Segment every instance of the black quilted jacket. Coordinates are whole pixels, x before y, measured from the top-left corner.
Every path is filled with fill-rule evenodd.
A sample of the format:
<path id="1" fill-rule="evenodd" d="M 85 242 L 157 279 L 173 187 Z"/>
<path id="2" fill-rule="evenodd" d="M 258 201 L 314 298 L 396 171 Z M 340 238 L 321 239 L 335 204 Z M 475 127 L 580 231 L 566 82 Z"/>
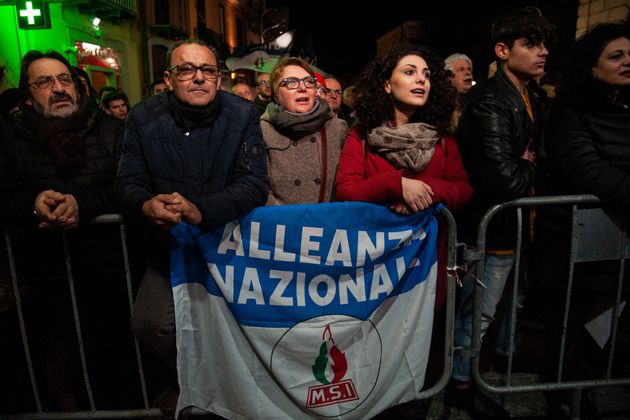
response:
<path id="1" fill-rule="evenodd" d="M 16 223 L 33 222 L 33 209 L 35 197 L 42 191 L 49 189 L 74 195 L 78 202 L 80 220 L 85 221 L 100 214 L 118 212 L 113 203 L 113 187 L 115 180 L 123 129 L 123 123 L 93 108 L 90 117 L 84 147 L 84 165 L 64 176 L 60 176 L 55 167 L 46 146 L 35 137 L 36 127 L 27 127 L 19 117 L 3 126 L 0 135 L 0 186 L 4 199 L 0 206 L 3 222 L 12 225 Z"/>
<path id="2" fill-rule="evenodd" d="M 63 292 L 66 273 L 63 244 L 60 231 L 37 228 L 38 220 L 33 214 L 35 196 L 48 189 L 74 195 L 79 209 L 79 222 L 85 222 L 98 215 L 118 212 L 113 199 L 113 191 L 124 124 L 94 108 L 89 116 L 83 154 L 83 164 L 61 175 L 55 166 L 45 142 L 37 138 L 35 133 L 39 127 L 25 126 L 20 118 L 0 128 L 0 189 L 3 199 L 0 205 L 2 225 L 11 233 L 13 253 L 20 282 L 38 283 L 37 292 L 46 297 L 50 290 L 40 288 L 45 283 L 49 283 L 52 290 Z M 96 273 L 109 280 L 116 278 L 111 274 L 121 263 L 120 242 L 116 226 L 97 225 L 68 230 L 69 243 L 73 268 L 76 278 L 81 278 L 91 284 L 97 284 Z"/>

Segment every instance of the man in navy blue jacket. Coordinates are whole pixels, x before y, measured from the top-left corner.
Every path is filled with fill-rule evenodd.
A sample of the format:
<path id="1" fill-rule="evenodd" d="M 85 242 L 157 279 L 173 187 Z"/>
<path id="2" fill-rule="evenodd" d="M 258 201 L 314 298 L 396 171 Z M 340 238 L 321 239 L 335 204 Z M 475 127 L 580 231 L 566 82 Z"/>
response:
<path id="1" fill-rule="evenodd" d="M 184 221 L 202 228 L 215 228 L 243 215 L 266 202 L 268 191 L 265 150 L 257 111 L 252 102 L 219 90 L 221 74 L 217 65 L 218 59 L 214 49 L 200 41 L 184 41 L 173 46 L 167 56 L 169 67 L 164 73 L 164 80 L 170 90 L 166 93 L 148 98 L 133 108 L 128 116 L 115 192 L 127 221 L 140 220 L 146 225 L 149 242 L 148 268 L 135 301 L 132 325 L 136 336 L 145 348 L 169 366 L 174 374 L 176 360 L 174 307 L 171 287 L 167 230 Z"/>

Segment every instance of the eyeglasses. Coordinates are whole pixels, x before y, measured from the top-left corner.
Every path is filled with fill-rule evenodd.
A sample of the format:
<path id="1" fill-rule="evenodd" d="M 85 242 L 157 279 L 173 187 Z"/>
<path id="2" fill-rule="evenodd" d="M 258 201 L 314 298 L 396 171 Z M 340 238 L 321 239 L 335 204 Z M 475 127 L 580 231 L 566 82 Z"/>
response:
<path id="1" fill-rule="evenodd" d="M 182 64 L 173 66 L 166 70 L 171 71 L 175 70 L 177 80 L 181 81 L 185 81 L 192 80 L 196 75 L 198 70 L 200 70 L 202 75 L 205 80 L 211 81 L 216 80 L 219 74 L 219 70 L 217 66 L 209 65 L 196 66 L 191 64 Z"/>
<path id="2" fill-rule="evenodd" d="M 327 94 L 331 94 L 334 93 L 340 96 L 343 94 L 343 90 L 341 89 L 328 89 L 327 92 Z"/>
<path id="3" fill-rule="evenodd" d="M 317 80 L 314 76 L 309 76 L 301 79 L 296 77 L 292 77 L 284 78 L 279 84 L 279 86 L 284 87 L 290 90 L 294 90 L 298 88 L 301 82 L 303 82 L 306 88 L 315 88 L 317 85 Z"/>
<path id="4" fill-rule="evenodd" d="M 258 85 L 263 86 L 270 86 L 270 81 L 268 80 L 263 80 L 259 82 Z"/>
<path id="5" fill-rule="evenodd" d="M 49 89 L 55 84 L 55 80 L 59 81 L 62 86 L 69 86 L 74 83 L 73 79 L 71 75 L 67 73 L 62 73 L 56 76 L 45 76 L 38 78 L 34 83 L 28 83 L 28 85 L 36 88 L 42 90 Z"/>

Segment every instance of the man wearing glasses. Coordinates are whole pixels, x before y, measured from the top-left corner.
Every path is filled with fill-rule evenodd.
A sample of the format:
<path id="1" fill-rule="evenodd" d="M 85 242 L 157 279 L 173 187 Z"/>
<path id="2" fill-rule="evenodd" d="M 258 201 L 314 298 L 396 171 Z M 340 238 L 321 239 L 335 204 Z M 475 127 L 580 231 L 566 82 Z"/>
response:
<path id="1" fill-rule="evenodd" d="M 33 50 L 28 52 L 22 59 L 19 87 L 22 94 L 21 115 L 11 124 L 7 125 L 0 150 L 0 176 L 2 180 L 2 190 L 14 190 L 15 199 L 2 205 L 3 220 L 28 221 L 35 215 L 41 229 L 68 229 L 76 227 L 80 220 L 85 221 L 110 209 L 111 189 L 115 177 L 117 158 L 114 153 L 122 137 L 122 123 L 105 117 L 96 109 L 92 107 L 68 61 L 57 51 L 42 52 Z"/>
<path id="2" fill-rule="evenodd" d="M 121 297 L 114 281 L 118 270 L 109 258 L 120 258 L 119 239 L 111 243 L 108 227 L 76 226 L 101 214 L 114 212 L 113 195 L 119 149 L 123 133 L 123 123 L 105 115 L 94 106 L 66 57 L 55 51 L 42 52 L 34 50 L 26 53 L 22 60 L 20 74 L 21 112 L 0 128 L 0 189 L 3 199 L 0 204 L 0 222 L 10 235 L 17 274 L 21 286 L 27 285 L 32 292 L 24 314 L 30 321 L 29 330 L 40 344 L 34 351 L 35 364 L 45 371 L 44 401 L 63 411 L 77 409 L 72 376 L 81 370 L 77 364 L 76 341 L 72 334 L 73 326 L 62 238 L 68 238 L 69 254 L 81 307 L 81 321 L 85 328 L 85 343 L 98 368 L 91 371 L 94 387 L 102 391 L 103 372 L 120 384 L 129 378 L 119 375 L 120 369 L 107 362 L 113 358 L 94 351 L 95 340 L 115 341 L 122 338 L 109 333 L 117 328 L 124 332 L 127 315 L 118 308 L 114 313 L 112 302 Z M 97 338 L 90 334 L 96 321 L 104 328 Z M 114 321 L 123 318 L 122 325 Z M 62 237 L 62 231 L 70 231 Z"/>
<path id="3" fill-rule="evenodd" d="M 271 99 L 270 73 L 260 73 L 257 78 L 257 83 L 258 93 L 255 98 L 254 102 L 259 113 L 259 115 L 263 115 L 265 111 L 267 106 L 271 100 Z"/>
<path id="4" fill-rule="evenodd" d="M 330 77 L 325 79 L 325 83 L 327 87 L 326 94 L 325 98 L 334 114 L 338 116 L 341 106 L 342 102 L 342 98 L 343 92 L 341 84 L 336 78 Z"/>
<path id="5" fill-rule="evenodd" d="M 128 115 L 115 194 L 128 221 L 139 220 L 147 229 L 148 267 L 139 289 L 134 307 L 132 322 L 134 332 L 141 344 L 168 368 L 173 390 L 176 396 L 176 355 L 173 293 L 170 282 L 169 239 L 168 230 L 183 220 L 202 229 L 215 228 L 246 214 L 255 207 L 264 205 L 268 192 L 266 157 L 257 110 L 253 104 L 219 89 L 221 78 L 216 50 L 200 41 L 188 40 L 173 45 L 167 55 L 168 68 L 164 73 L 164 80 L 170 90 L 146 99 L 135 106 Z"/>

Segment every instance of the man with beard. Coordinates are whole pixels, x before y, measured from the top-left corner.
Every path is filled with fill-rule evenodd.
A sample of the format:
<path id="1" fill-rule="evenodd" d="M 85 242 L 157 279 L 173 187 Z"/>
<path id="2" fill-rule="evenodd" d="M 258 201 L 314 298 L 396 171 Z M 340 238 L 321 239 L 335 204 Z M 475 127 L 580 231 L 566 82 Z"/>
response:
<path id="1" fill-rule="evenodd" d="M 105 115 L 95 107 L 66 59 L 56 51 L 41 52 L 33 50 L 27 53 L 22 59 L 19 87 L 21 94 L 20 113 L 10 122 L 0 128 L 0 190 L 4 199 L 0 202 L 0 223 L 11 234 L 19 284 L 31 286 L 31 299 L 26 301 L 26 314 L 36 359 L 44 359 L 47 388 L 42 399 L 47 408 L 70 412 L 83 406 L 75 397 L 76 388 L 71 375 L 79 371 L 76 339 L 74 332 L 65 261 L 64 244 L 67 237 L 82 323 L 86 332 L 94 331 L 94 321 L 99 323 L 98 343 L 95 335 L 86 336 L 86 351 L 94 358 L 93 351 L 103 345 L 102 340 L 113 337 L 106 332 L 115 322 L 115 317 L 129 318 L 120 305 L 125 303 L 124 271 L 120 268 L 121 254 L 117 226 L 77 226 L 101 214 L 115 212 L 112 197 L 123 126 L 122 122 Z M 103 368 L 97 372 L 91 372 L 97 405 L 103 406 L 102 382 L 116 377 L 105 361 L 93 363 Z M 115 303 L 112 299 L 119 290 L 123 298 Z M 117 360 L 117 356 L 109 354 L 108 359 Z M 125 324 L 117 326 L 125 331 Z"/>
<path id="2" fill-rule="evenodd" d="M 86 221 L 100 214 L 113 211 L 111 204 L 112 189 L 116 171 L 117 158 L 115 151 L 121 140 L 122 124 L 111 118 L 106 118 L 96 109 L 92 107 L 68 61 L 58 52 L 30 51 L 23 57 L 19 85 L 22 96 L 21 113 L 12 124 L 7 125 L 0 142 L 0 176 L 3 181 L 1 188 L 9 193 L 11 200 L 5 200 L 0 208 L 3 221 L 31 221 L 34 215 L 39 221 L 38 226 L 42 229 L 66 230 L 76 227 L 80 220 Z"/>

